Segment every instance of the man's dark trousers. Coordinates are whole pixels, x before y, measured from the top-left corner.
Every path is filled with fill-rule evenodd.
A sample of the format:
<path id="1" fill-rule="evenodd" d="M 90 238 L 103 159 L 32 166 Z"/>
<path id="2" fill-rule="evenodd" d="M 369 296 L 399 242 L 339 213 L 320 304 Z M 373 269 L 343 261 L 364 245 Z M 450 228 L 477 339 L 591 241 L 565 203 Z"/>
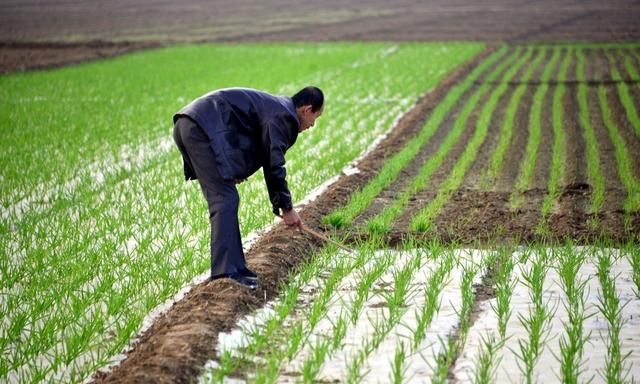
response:
<path id="1" fill-rule="evenodd" d="M 235 183 L 223 180 L 218 171 L 214 154 L 209 144 L 209 139 L 203 130 L 190 118 L 183 116 L 176 121 L 173 134 L 176 143 L 186 163 L 194 170 L 208 204 L 211 228 L 211 278 L 227 276 L 237 272 L 245 267 L 245 260 L 242 245 L 238 219 L 239 196 Z"/>

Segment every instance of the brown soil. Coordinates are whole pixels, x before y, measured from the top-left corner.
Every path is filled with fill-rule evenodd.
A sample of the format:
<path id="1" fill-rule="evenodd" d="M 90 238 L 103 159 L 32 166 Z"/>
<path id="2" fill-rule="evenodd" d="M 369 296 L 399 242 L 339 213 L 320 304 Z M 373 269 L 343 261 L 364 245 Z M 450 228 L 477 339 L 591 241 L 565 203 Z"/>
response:
<path id="1" fill-rule="evenodd" d="M 221 0 L 213 4 L 205 0 L 169 1 L 141 0 L 124 6 L 117 2 L 87 2 L 79 0 L 60 1 L 26 0 L 0 3 L 0 73 L 52 67 L 121 54 L 133 50 L 185 42 L 292 41 L 336 41 L 340 40 L 363 41 L 422 41 L 426 40 L 449 41 L 457 40 L 527 42 L 574 41 L 638 41 L 640 37 L 640 6 L 632 0 L 592 1 L 556 1 L 498 0 L 489 5 L 466 1 L 437 0 L 426 2 L 415 0 L 398 0 L 391 3 L 381 0 L 330 0 L 319 2 L 290 2 L 283 0 Z"/>
<path id="2" fill-rule="evenodd" d="M 51 68 L 67 65 L 102 59 L 140 50 L 154 48 L 162 45 L 156 42 L 112 42 L 98 41 L 71 43 L 45 42 L 0 42 L 0 73 Z"/>

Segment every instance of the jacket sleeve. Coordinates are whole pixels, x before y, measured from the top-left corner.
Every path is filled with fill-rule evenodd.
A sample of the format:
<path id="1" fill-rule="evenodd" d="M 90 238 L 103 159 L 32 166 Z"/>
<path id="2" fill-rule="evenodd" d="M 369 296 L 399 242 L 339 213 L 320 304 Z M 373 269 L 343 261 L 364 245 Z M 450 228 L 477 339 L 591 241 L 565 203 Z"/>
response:
<path id="1" fill-rule="evenodd" d="M 274 117 L 267 122 L 266 127 L 263 127 L 263 139 L 265 158 L 263 166 L 263 172 L 274 214 L 278 215 L 281 208 L 287 210 L 293 208 L 291 196 L 286 179 L 285 156 L 286 151 L 293 143 L 290 124 L 285 118 Z"/>

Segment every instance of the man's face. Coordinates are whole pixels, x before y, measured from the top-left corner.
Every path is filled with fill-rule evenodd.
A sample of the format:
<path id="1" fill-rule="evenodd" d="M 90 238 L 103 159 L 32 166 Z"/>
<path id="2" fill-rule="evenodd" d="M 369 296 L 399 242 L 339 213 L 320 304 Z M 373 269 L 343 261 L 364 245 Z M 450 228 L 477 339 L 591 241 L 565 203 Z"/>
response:
<path id="1" fill-rule="evenodd" d="M 317 111 L 313 113 L 311 104 L 306 106 L 303 106 L 298 109 L 298 115 L 300 123 L 300 132 L 304 131 L 313 126 L 317 118 L 320 117 L 323 111 L 323 106 Z"/>

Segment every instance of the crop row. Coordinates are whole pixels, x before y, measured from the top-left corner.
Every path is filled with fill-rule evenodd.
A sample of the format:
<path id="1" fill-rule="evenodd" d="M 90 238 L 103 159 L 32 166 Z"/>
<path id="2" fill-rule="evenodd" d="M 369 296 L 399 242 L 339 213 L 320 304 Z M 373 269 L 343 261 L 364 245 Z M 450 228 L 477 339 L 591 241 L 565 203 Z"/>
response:
<path id="1" fill-rule="evenodd" d="M 193 98 L 212 89 L 227 86 L 250 86 L 288 95 L 307 83 L 322 87 L 328 99 L 325 115 L 288 154 L 289 184 L 297 200 L 334 175 L 392 125 L 422 93 L 436 85 L 450 70 L 477 54 L 483 45 L 401 44 L 337 44 L 285 45 L 209 46 L 187 46 L 135 54 L 103 62 L 50 71 L 0 77 L 0 115 L 3 122 L 2 181 L 2 226 L 0 268 L 0 353 L 0 382 L 80 381 L 122 349 L 139 329 L 145 315 L 209 268 L 208 223 L 204 201 L 196 183 L 183 183 L 179 154 L 171 141 L 171 114 Z M 242 200 L 240 216 L 243 235 L 263 227 L 273 220 L 262 181 L 257 176 L 239 187 Z"/>
<path id="2" fill-rule="evenodd" d="M 640 357 L 639 340 L 635 329 L 640 308 L 639 286 L 628 281 L 638 270 L 639 251 L 631 244 L 619 250 L 608 248 L 606 244 L 581 248 L 570 244 L 554 248 L 537 247 L 516 249 L 506 246 L 490 251 L 462 250 L 436 243 L 411 243 L 401 251 L 377 250 L 373 240 L 350 255 L 325 249 L 308 263 L 283 291 L 279 299 L 256 314 L 243 319 L 238 330 L 220 336 L 217 363 L 210 363 L 200 382 L 221 382 L 226 378 L 238 376 L 251 382 L 315 382 L 319 381 L 362 382 L 444 382 L 453 375 L 460 382 L 560 381 L 567 382 L 618 382 L 636 379 L 640 372 L 631 362 Z M 481 284 L 484 292 L 493 291 L 493 296 L 476 299 Z"/>
<path id="3" fill-rule="evenodd" d="M 324 222 L 338 228 L 349 227 L 360 214 L 367 212 L 372 202 L 379 196 L 392 196 L 381 212 L 371 210 L 361 228 L 372 234 L 388 233 L 402 216 L 410 215 L 407 221 L 409 229 L 423 232 L 431 229 L 435 219 L 449 201 L 451 194 L 463 185 L 474 190 L 510 191 L 510 210 L 515 212 L 519 210 L 531 189 L 545 190 L 541 203 L 539 230 L 544 231 L 546 217 L 560 209 L 560 197 L 564 188 L 577 181 L 590 185 L 589 212 L 595 216 L 606 209 L 624 209 L 626 220 L 640 211 L 640 157 L 634 149 L 640 148 L 640 129 L 637 118 L 640 92 L 634 83 L 639 65 L 633 57 L 633 46 L 554 46 L 501 48 L 491 55 L 446 95 L 443 100 L 429 116 L 421 132 L 386 163 L 377 176 L 361 189 L 352 194 L 347 204 L 325 217 Z M 422 191 L 430 191 L 436 197 L 421 205 L 409 205 L 410 201 L 421 202 Z M 626 197 L 621 203 L 606 194 L 618 190 L 624 191 Z M 396 179 L 401 172 L 413 178 L 406 184 L 397 184 Z M 577 170 L 566 171 L 567 159 L 577 161 Z M 569 130 L 575 115 L 577 119 L 578 133 Z M 581 169 L 586 169 L 586 179 L 577 179 Z M 436 148 L 425 156 L 417 156 L 428 148 Z M 420 164 L 413 162 L 417 157 L 426 159 Z M 432 177 L 439 172 L 446 172 L 444 176 Z M 543 141 L 549 145 L 549 149 L 542 147 Z"/>

